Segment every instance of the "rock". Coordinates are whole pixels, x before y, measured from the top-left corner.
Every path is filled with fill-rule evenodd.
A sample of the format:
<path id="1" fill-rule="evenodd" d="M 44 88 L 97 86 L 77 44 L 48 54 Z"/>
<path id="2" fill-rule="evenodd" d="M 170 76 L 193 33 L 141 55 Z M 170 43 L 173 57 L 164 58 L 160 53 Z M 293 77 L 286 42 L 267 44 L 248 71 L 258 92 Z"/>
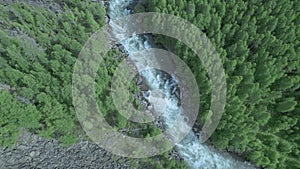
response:
<path id="1" fill-rule="evenodd" d="M 138 76 L 137 81 L 138 82 L 135 84 L 140 85 L 143 83 L 143 80 L 141 76 Z"/>
<path id="2" fill-rule="evenodd" d="M 20 101 L 20 102 L 25 104 L 26 105 L 30 104 L 30 100 L 29 102 L 25 97 L 20 96 L 17 96 L 18 101 Z"/>
<path id="3" fill-rule="evenodd" d="M 36 153 L 33 151 L 29 154 L 30 157 L 34 157 Z"/>
<path id="4" fill-rule="evenodd" d="M 135 160 L 129 160 L 114 155 L 109 152 L 107 152 L 96 144 L 83 140 L 71 146 L 67 147 L 63 147 L 59 145 L 58 140 L 52 139 L 43 139 L 29 133 L 24 132 L 22 135 L 27 135 L 31 136 L 32 141 L 25 144 L 18 142 L 14 148 L 6 148 L 0 147 L 0 168 L 64 168 L 102 168 L 115 167 L 125 169 L 131 168 L 129 162 L 138 162 Z M 22 139 L 18 140 L 21 141 Z"/>
<path id="5" fill-rule="evenodd" d="M 6 90 L 8 91 L 12 88 L 8 85 L 4 84 L 0 83 L 0 90 Z"/>
<path id="6" fill-rule="evenodd" d="M 182 95 L 180 91 L 178 90 L 176 90 L 174 94 L 175 94 L 176 98 L 178 98 L 180 101 L 182 99 Z"/>
<path id="7" fill-rule="evenodd" d="M 107 14 L 105 17 L 105 23 L 108 24 L 109 24 L 110 20 L 109 16 Z"/>
<path id="8" fill-rule="evenodd" d="M 120 51 L 123 55 L 124 54 L 125 57 L 127 57 L 126 51 L 124 47 L 122 45 L 118 44 L 116 46 Z"/>

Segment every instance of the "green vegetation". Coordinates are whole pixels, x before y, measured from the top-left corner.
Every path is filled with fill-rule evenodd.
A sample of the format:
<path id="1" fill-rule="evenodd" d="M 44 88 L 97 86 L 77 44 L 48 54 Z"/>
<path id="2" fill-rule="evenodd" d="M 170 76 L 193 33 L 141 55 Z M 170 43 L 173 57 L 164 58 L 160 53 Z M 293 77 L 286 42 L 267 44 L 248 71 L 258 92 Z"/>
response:
<path id="1" fill-rule="evenodd" d="M 25 2 L 18 2 L 0 5 L 1 12 L 0 17 L 0 110 L 0 146 L 11 147 L 17 141 L 20 129 L 24 128 L 31 132 L 45 138 L 55 138 L 59 139 L 62 145 L 69 145 L 78 141 L 78 135 L 85 135 L 78 123 L 72 101 L 71 92 L 73 67 L 80 51 L 83 45 L 93 32 L 97 31 L 104 23 L 105 10 L 101 4 L 94 2 L 66 0 L 58 3 L 55 9 L 50 9 L 45 6 L 39 5 L 30 5 Z M 111 98 L 110 93 L 111 78 L 117 66 L 122 59 L 121 54 L 117 49 L 112 49 L 106 56 L 97 73 L 96 84 L 95 86 L 99 108 L 104 115 L 109 124 L 113 126 L 117 130 L 131 136 L 140 137 L 148 137 L 162 133 L 159 129 L 150 124 L 145 125 L 129 122 L 117 112 Z M 158 156 L 153 159 L 141 160 L 141 163 L 150 165 L 157 168 L 162 168 L 183 165 L 183 163 L 175 160 L 171 160 L 167 161 L 167 152 L 165 156 Z M 132 94 L 137 95 L 138 91 L 134 79 L 130 88 Z M 141 109 L 139 101 L 131 95 L 130 99 L 137 108 Z M 163 163 L 159 163 L 156 159 L 165 159 Z"/>
<path id="2" fill-rule="evenodd" d="M 0 141 L 0 145 L 5 146 L 9 146 L 17 140 L 20 129 L 20 127 L 24 127 L 28 129 L 29 131 L 33 131 L 39 128 L 40 127 L 39 120 L 41 119 L 41 115 L 37 110 L 35 106 L 30 105 L 26 105 L 22 103 L 13 96 L 7 91 L 3 90 L 0 90 L 0 124 L 1 128 L 0 133 L 1 140 Z"/>
<path id="3" fill-rule="evenodd" d="M 104 24 L 105 9 L 101 4 L 91 2 L 66 0 L 58 3 L 57 9 L 50 10 L 42 5 L 30 5 L 25 2 L 8 3 L 8 6 L 4 4 L 0 4 L 0 27 L 0 113 L 0 146 L 11 147 L 17 141 L 20 129 L 24 128 L 45 138 L 55 138 L 59 139 L 62 145 L 69 145 L 78 141 L 78 135 L 85 135 L 77 120 L 74 108 L 72 104 L 71 92 L 73 67 L 80 51 L 87 39 Z M 113 49 L 105 56 L 104 61 L 98 69 L 95 88 L 99 107 L 109 124 L 118 130 L 131 136 L 142 137 L 147 137 L 159 134 L 161 131 L 151 124 L 145 125 L 129 122 L 117 112 L 111 98 L 110 92 L 111 79 L 117 66 L 122 60 L 122 55 L 117 49 Z M 139 102 L 133 95 L 137 95 L 138 91 L 134 79 L 130 87 L 131 95 L 130 99 L 137 108 L 141 109 Z M 171 159 L 172 165 L 177 165 L 177 161 Z M 154 163 L 151 159 L 142 163 Z M 163 164 L 156 164 L 156 166 L 167 165 L 168 161 Z"/>
<path id="4" fill-rule="evenodd" d="M 0 37 L 0 84 L 5 84 L 11 86 L 10 95 L 8 92 L 1 90 L 0 124 L 1 128 L 0 132 L 1 138 L 0 144 L 3 146 L 10 146 L 14 144 L 18 135 L 19 128 L 23 127 L 46 138 L 59 138 L 62 144 L 71 144 L 77 141 L 78 137 L 79 127 L 72 104 L 71 89 L 73 66 L 83 45 L 92 32 L 96 31 L 100 26 L 104 25 L 104 20 L 105 10 L 102 5 L 98 3 L 78 2 L 74 3 L 70 0 L 60 4 L 58 9 L 49 10 L 41 6 L 33 6 L 23 2 L 10 3 L 8 6 L 0 3 L 0 8 L 1 12 L 0 17 L 1 24 Z M 19 97 L 25 98 L 27 105 L 22 104 L 16 98 Z"/>
<path id="5" fill-rule="evenodd" d="M 154 157 L 146 159 L 145 159 L 141 162 L 141 166 L 143 166 L 143 169 L 187 169 L 188 167 L 188 165 L 182 161 L 172 159 L 171 161 L 168 154 L 168 152 L 166 152 L 161 155 Z"/>
<path id="6" fill-rule="evenodd" d="M 300 47 L 299 38 L 300 34 L 299 23 L 300 1 L 280 0 L 267 1 L 257 0 L 250 1 L 234 0 L 227 1 L 223 0 L 202 1 L 198 0 L 146 0 L 136 6 L 136 12 L 151 11 L 168 13 L 183 17 L 198 26 L 210 39 L 215 46 L 221 57 L 227 76 L 227 99 L 226 110 L 218 127 L 210 140 L 216 147 L 237 153 L 257 165 L 266 168 L 300 168 L 300 131 Z M 71 90 L 73 67 L 83 45 L 92 33 L 104 25 L 105 10 L 101 4 L 94 2 L 65 0 L 58 2 L 57 9 L 50 9 L 37 5 L 33 6 L 25 2 L 17 2 L 8 4 L 0 3 L 0 145 L 6 147 L 14 144 L 22 127 L 45 138 L 58 138 L 63 145 L 70 145 L 78 140 L 78 134 L 82 132 L 76 117 L 72 103 Z M 107 121 L 118 130 L 135 137 L 147 137 L 161 133 L 159 129 L 150 124 L 144 125 L 128 121 L 117 112 L 110 96 L 111 77 L 121 59 L 115 56 L 122 55 L 116 48 L 108 53 L 99 69 L 95 87 L 99 106 Z M 201 99 L 200 106 L 199 121 L 203 123 L 209 111 L 210 103 L 211 85 L 205 69 L 194 53 L 183 44 L 171 38 L 155 35 L 155 40 L 182 58 L 192 70 L 199 84 Z M 187 168 L 181 161 L 169 160 L 167 152 L 162 155 L 140 161 L 142 165 L 147 165 L 151 168 Z M 130 90 L 133 94 L 139 93 L 133 80 Z M 132 96 L 131 100 L 139 110 L 139 101 Z M 6 85 L 6 89 L 1 88 Z"/>
<path id="7" fill-rule="evenodd" d="M 209 37 L 221 57 L 227 76 L 227 99 L 226 110 L 217 129 L 211 138 L 211 142 L 218 148 L 237 153 L 259 166 L 266 168 L 300 168 L 300 144 L 300 103 L 300 43 L 299 14 L 300 6 L 299 1 L 282 0 L 268 1 L 257 0 L 253 1 L 231 0 L 227 1 L 223 0 L 204 1 L 200 0 L 153 0 L 149 1 L 143 1 L 136 6 L 136 12 L 150 11 L 167 13 L 183 17 L 197 26 Z M 194 53 L 183 44 L 171 38 L 156 35 L 155 40 L 182 58 L 193 71 L 198 82 L 201 94 L 199 121 L 203 123 L 210 107 L 210 82 L 204 67 Z"/>

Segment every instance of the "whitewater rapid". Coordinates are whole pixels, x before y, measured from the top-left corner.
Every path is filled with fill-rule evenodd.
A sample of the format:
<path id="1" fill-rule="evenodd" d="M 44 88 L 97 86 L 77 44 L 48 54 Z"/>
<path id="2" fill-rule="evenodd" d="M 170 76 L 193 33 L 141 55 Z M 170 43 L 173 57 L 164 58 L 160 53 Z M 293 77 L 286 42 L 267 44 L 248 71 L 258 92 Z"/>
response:
<path id="1" fill-rule="evenodd" d="M 190 131 L 188 135 L 179 143 L 176 144 L 175 148 L 178 152 L 181 158 L 193 169 L 249 169 L 254 167 L 245 162 L 243 162 L 232 157 L 227 153 L 222 153 L 209 146 L 200 143 L 196 133 Z M 146 71 L 141 71 L 139 74 L 145 78 L 149 87 L 148 94 L 144 96 L 151 104 L 157 104 L 159 99 L 159 104 L 165 105 L 164 111 L 161 115 L 165 126 L 170 128 L 175 119 L 180 117 L 180 112 L 181 110 L 179 104 L 180 100 L 174 93 L 178 88 L 178 80 L 174 77 L 165 78 L 162 72 L 153 69 Z M 133 36 L 120 42 L 137 68 L 138 69 L 152 64 L 152 62 L 156 62 L 156 60 L 150 60 L 145 57 L 131 56 L 134 52 L 146 49 L 150 49 L 153 46 L 145 35 L 131 35 Z M 114 19 L 131 14 L 133 11 L 128 7 L 134 5 L 135 1 L 131 0 L 110 0 L 109 2 L 108 13 L 111 19 L 110 24 L 112 31 L 120 32 L 113 22 Z M 183 123 L 181 127 L 183 129 L 188 128 L 187 124 Z M 157 90 L 164 94 L 162 95 L 154 94 Z M 173 138 L 176 138 L 175 134 Z"/>

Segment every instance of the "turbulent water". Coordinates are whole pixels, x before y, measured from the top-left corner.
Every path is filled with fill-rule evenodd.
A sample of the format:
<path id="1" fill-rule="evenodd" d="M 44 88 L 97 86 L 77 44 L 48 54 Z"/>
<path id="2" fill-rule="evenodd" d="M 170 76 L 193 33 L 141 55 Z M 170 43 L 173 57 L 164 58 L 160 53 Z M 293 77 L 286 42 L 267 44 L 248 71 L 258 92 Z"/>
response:
<path id="1" fill-rule="evenodd" d="M 255 168 L 248 164 L 236 159 L 225 153 L 221 153 L 209 146 L 200 143 L 196 133 L 191 131 L 182 141 L 175 146 L 180 156 L 191 168 L 200 169 L 238 169 Z M 145 97 L 151 104 L 160 104 L 162 105 L 157 107 L 165 106 L 161 115 L 166 127 L 172 127 L 172 124 L 176 118 L 179 118 L 181 109 L 180 110 L 179 98 L 174 94 L 178 86 L 178 82 L 176 78 L 167 75 L 158 70 L 152 69 L 153 70 L 141 71 L 141 75 L 145 78 L 150 89 L 145 95 Z M 140 35 L 133 35 L 132 37 L 120 42 L 129 55 L 129 57 L 134 63 L 138 69 L 144 65 L 151 65 L 151 62 L 155 62 L 155 60 L 150 60 L 145 57 L 132 56 L 131 54 L 140 50 L 152 48 L 152 45 L 146 36 Z M 128 8 L 134 4 L 134 0 L 110 0 L 109 5 L 109 15 L 111 19 L 110 23 L 113 33 L 116 28 L 113 22 L 115 18 L 131 14 L 133 12 Z M 159 95 L 155 91 L 159 90 L 164 95 Z M 183 129 L 187 127 L 187 124 L 181 124 Z"/>

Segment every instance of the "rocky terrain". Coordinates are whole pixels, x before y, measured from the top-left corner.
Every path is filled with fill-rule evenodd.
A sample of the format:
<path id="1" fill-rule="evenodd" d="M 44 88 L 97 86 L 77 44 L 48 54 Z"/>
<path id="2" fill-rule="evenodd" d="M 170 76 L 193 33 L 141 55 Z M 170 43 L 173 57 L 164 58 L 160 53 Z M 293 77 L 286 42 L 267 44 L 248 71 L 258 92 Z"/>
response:
<path id="1" fill-rule="evenodd" d="M 135 168 L 138 162 L 124 158 L 117 157 L 108 152 L 101 148 L 97 145 L 86 141 L 81 141 L 69 147 L 64 147 L 60 145 L 57 140 L 53 139 L 43 139 L 23 130 L 16 145 L 12 148 L 6 148 L 0 147 L 0 168 L 20 168 L 24 169 L 29 168 L 41 168 L 45 169 L 50 168 L 81 168 L 122 169 L 129 169 Z"/>

